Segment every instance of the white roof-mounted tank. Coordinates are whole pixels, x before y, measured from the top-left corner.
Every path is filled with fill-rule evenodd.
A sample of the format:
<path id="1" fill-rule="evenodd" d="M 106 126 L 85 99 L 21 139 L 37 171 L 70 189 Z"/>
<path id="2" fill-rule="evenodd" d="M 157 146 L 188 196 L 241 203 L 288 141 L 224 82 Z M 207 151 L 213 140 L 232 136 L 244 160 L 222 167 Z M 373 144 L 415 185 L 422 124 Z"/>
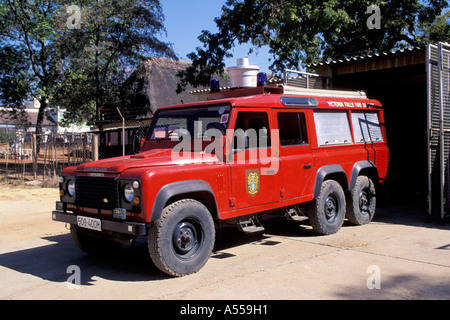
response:
<path id="1" fill-rule="evenodd" d="M 231 67 L 228 68 L 228 73 L 230 80 L 230 85 L 231 89 L 244 88 L 252 88 L 257 87 L 257 75 L 260 68 L 257 66 L 249 64 L 249 58 L 237 58 L 237 66 Z"/>

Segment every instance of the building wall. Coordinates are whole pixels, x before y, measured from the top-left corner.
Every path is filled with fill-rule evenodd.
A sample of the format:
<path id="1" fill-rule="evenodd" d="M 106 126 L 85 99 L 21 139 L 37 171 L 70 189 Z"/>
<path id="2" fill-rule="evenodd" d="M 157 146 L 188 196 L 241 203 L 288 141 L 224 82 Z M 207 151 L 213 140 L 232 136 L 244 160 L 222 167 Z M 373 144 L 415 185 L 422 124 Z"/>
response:
<path id="1" fill-rule="evenodd" d="M 360 60 L 355 66 L 347 65 L 343 66 L 329 65 L 317 68 L 316 72 L 330 76 L 333 89 L 343 89 L 364 90 L 370 98 L 379 100 L 383 105 L 385 112 L 386 129 L 391 158 L 388 183 L 390 202 L 412 202 L 426 207 L 427 185 L 427 146 L 426 141 L 427 119 L 427 90 L 425 58 L 420 51 L 416 57 L 405 57 L 388 62 L 367 62 L 366 66 L 361 65 Z"/>

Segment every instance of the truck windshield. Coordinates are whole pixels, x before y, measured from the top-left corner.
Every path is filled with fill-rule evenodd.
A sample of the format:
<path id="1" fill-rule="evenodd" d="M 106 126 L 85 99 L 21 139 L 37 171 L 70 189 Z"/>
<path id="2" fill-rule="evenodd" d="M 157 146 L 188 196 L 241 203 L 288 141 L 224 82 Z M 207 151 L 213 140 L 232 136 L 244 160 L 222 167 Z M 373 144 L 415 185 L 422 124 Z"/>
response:
<path id="1" fill-rule="evenodd" d="M 205 138 L 213 133 L 216 137 L 218 133 L 225 135 L 230 113 L 230 105 L 220 105 L 218 106 L 207 106 L 187 108 L 171 109 L 161 110 L 156 113 L 146 140 L 177 140 L 181 138 L 200 139 Z"/>

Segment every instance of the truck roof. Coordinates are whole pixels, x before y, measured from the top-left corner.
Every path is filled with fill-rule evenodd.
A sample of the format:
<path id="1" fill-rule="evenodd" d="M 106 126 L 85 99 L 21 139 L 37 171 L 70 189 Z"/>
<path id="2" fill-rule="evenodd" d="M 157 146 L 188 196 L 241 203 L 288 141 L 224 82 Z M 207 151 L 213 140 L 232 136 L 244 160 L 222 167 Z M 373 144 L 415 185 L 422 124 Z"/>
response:
<path id="1" fill-rule="evenodd" d="M 294 107 L 309 107 L 323 109 L 321 108 L 353 109 L 381 108 L 381 104 L 378 100 L 368 99 L 365 93 L 361 91 L 345 91 L 312 89 L 304 89 L 286 86 L 282 87 L 261 87 L 230 90 L 213 93 L 209 93 L 206 101 L 202 101 L 184 104 L 161 107 L 161 109 L 184 108 L 222 104 L 229 104 L 233 107 L 238 107 L 283 108 L 288 109 Z"/>

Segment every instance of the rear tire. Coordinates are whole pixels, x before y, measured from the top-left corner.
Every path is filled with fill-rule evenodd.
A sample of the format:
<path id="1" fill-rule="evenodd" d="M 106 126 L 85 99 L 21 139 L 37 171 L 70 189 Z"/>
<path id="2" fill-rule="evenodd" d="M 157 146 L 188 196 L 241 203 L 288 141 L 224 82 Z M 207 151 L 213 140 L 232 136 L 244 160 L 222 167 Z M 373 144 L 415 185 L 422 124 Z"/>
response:
<path id="1" fill-rule="evenodd" d="M 215 239 L 215 229 L 214 222 L 208 209 L 198 201 L 190 199 L 184 199 L 176 202 L 166 207 L 163 211 L 159 220 L 155 221 L 150 228 L 148 245 L 150 256 L 155 266 L 163 272 L 172 276 L 182 276 L 194 273 L 198 271 L 204 266 L 211 255 Z"/>
<path id="2" fill-rule="evenodd" d="M 375 186 L 371 179 L 365 176 L 359 176 L 357 180 L 354 188 L 349 191 L 347 198 L 347 218 L 352 224 L 357 225 L 361 225 L 368 224 L 372 219 L 375 213 L 376 207 L 376 193 Z"/>
<path id="3" fill-rule="evenodd" d="M 336 233 L 342 226 L 345 215 L 346 207 L 345 195 L 343 190 L 339 183 L 333 180 L 328 180 L 323 183 L 318 197 L 310 204 L 308 212 L 309 219 L 314 231 L 320 234 L 327 235 Z"/>

